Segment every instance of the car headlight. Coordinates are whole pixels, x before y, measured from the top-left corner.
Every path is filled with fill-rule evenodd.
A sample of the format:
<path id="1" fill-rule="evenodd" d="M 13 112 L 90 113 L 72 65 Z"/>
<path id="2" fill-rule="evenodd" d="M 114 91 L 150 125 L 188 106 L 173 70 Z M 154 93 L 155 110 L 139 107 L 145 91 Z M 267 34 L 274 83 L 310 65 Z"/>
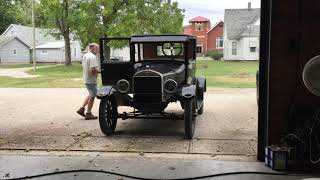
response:
<path id="1" fill-rule="evenodd" d="M 170 79 L 166 81 L 165 80 L 164 86 L 164 90 L 169 93 L 173 93 L 175 90 L 176 92 L 176 90 L 178 86 L 177 82 L 174 80 Z"/>
<path id="2" fill-rule="evenodd" d="M 130 88 L 130 84 L 127 80 L 123 79 L 122 79 L 118 81 L 116 85 L 116 89 L 121 93 L 126 93 L 128 92 Z"/>

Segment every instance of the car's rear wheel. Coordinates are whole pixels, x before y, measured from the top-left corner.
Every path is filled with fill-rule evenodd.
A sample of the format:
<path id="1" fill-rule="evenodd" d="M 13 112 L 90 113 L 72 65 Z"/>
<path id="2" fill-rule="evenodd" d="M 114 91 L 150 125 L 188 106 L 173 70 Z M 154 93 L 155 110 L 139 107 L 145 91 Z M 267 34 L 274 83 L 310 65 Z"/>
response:
<path id="1" fill-rule="evenodd" d="M 203 114 L 204 106 L 204 102 L 203 102 L 199 110 L 198 111 L 198 115 L 199 115 Z"/>
<path id="2" fill-rule="evenodd" d="M 114 97 L 115 96 L 108 96 L 108 97 L 101 99 L 100 103 L 99 112 L 99 121 L 100 127 L 103 133 L 107 136 L 114 134 L 117 122 L 117 118 L 118 114 L 116 101 Z"/>
<path id="3" fill-rule="evenodd" d="M 193 98 L 185 100 L 184 105 L 184 113 L 185 129 L 185 133 L 188 139 L 192 139 L 193 135 L 194 135 L 195 127 L 195 122 L 196 114 L 195 116 L 196 111 L 196 107 L 195 98 Z"/>

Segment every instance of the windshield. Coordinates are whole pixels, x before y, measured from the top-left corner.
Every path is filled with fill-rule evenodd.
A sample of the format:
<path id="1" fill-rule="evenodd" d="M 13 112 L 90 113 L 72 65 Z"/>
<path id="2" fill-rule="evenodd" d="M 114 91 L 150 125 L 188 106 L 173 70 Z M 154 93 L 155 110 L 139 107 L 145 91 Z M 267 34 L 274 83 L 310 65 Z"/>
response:
<path id="1" fill-rule="evenodd" d="M 167 42 L 163 43 L 138 43 L 134 44 L 135 52 L 135 61 L 137 62 L 151 60 L 169 60 L 184 61 L 184 44 L 182 43 L 174 43 Z"/>

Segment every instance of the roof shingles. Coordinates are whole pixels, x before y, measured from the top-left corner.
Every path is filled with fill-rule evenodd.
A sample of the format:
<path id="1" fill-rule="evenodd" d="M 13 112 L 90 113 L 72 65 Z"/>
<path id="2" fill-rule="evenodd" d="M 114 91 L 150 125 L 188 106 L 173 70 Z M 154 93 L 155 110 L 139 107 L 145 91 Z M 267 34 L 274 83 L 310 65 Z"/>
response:
<path id="1" fill-rule="evenodd" d="M 260 18 L 260 8 L 252 8 L 250 9 L 226 9 L 225 12 L 225 23 L 224 23 L 226 30 L 228 39 L 236 39 L 241 37 L 250 35 L 252 36 L 258 34 L 259 34 L 259 28 L 256 27 L 256 25 L 252 25 Z M 247 26 L 251 25 L 250 26 L 250 27 Z"/>
<path id="2" fill-rule="evenodd" d="M 196 16 L 198 17 L 192 18 L 193 19 L 189 20 L 189 23 L 194 22 L 205 22 L 210 21 L 210 20 L 201 16 Z"/>
<path id="3" fill-rule="evenodd" d="M 4 45 L 11 41 L 11 40 L 15 38 L 14 36 L 0 36 L 0 48 Z"/>
<path id="4" fill-rule="evenodd" d="M 35 42 L 36 46 L 44 47 L 48 46 L 60 47 L 62 43 L 65 43 L 61 35 L 61 38 L 57 38 L 51 35 L 52 31 L 58 31 L 55 29 L 49 29 L 39 28 L 35 28 Z M 33 28 L 28 26 L 25 26 L 14 24 L 9 25 L 14 28 L 19 34 L 17 37 L 27 45 L 30 47 L 32 47 L 33 41 L 32 43 L 33 35 Z M 73 42 L 75 39 L 75 35 L 72 33 L 70 33 L 70 38 Z M 8 27 L 7 31 L 9 29 Z"/>

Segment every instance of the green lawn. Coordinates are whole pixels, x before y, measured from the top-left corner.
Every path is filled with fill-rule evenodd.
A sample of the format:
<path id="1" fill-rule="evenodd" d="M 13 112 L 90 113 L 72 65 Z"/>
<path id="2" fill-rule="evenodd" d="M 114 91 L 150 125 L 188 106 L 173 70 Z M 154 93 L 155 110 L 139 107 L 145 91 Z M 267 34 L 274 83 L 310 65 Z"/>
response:
<path id="1" fill-rule="evenodd" d="M 255 74 L 257 70 L 258 66 L 258 62 L 229 62 L 215 61 L 212 60 L 208 61 L 197 61 L 197 75 L 204 75 L 207 79 L 207 87 L 221 87 L 244 88 L 255 87 Z M 52 88 L 83 87 L 82 74 L 82 68 L 80 64 L 74 64 L 71 66 L 66 66 L 62 65 L 38 69 L 34 73 L 31 69 L 28 73 L 32 74 L 41 75 L 41 77 L 33 78 L 22 78 L 0 77 L 0 87 L 24 87 L 29 88 L 33 87 L 46 88 Z M 97 82 L 101 82 L 100 78 Z M 23 64 L 18 66 L 23 67 Z"/>
<path id="2" fill-rule="evenodd" d="M 23 87 L 30 88 L 34 87 L 45 88 L 64 88 L 71 87 L 69 88 L 76 87 L 83 87 L 82 78 L 82 71 L 81 67 L 82 68 L 80 64 L 75 64 L 71 66 L 60 65 L 46 68 L 40 68 L 35 72 L 33 72 L 33 70 L 28 71 L 29 74 L 42 75 L 42 76 L 34 78 L 18 78 L 4 77 L 0 77 L 0 87 Z"/>
<path id="3" fill-rule="evenodd" d="M 23 63 L 25 64 L 0 64 L 0 68 L 6 68 L 4 69 L 13 68 L 22 68 L 33 67 L 33 64 L 27 64 Z M 51 64 L 49 63 L 37 63 L 36 66 L 44 66 L 53 65 L 51 62 Z"/>
<path id="4" fill-rule="evenodd" d="M 255 75 L 258 69 L 258 62 L 233 62 L 219 61 L 215 61 L 209 60 L 211 61 L 197 61 L 197 75 L 204 75 L 207 79 L 207 86 L 212 87 L 222 87 L 243 88 L 249 88 L 256 87 L 255 83 L 256 81 L 256 77 Z"/>

